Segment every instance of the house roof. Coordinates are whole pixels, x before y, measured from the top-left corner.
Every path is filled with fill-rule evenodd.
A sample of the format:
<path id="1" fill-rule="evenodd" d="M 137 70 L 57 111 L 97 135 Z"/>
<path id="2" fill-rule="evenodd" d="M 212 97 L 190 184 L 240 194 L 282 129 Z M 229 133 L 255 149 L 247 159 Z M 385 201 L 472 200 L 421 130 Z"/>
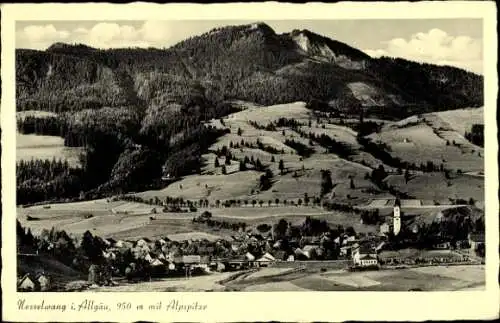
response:
<path id="1" fill-rule="evenodd" d="M 377 258 L 372 256 L 368 254 L 366 255 L 365 255 L 359 258 L 362 260 L 376 260 Z"/>
<path id="2" fill-rule="evenodd" d="M 30 273 L 26 273 L 18 282 L 17 287 L 20 287 L 25 281 L 30 280 L 35 286 L 39 286 L 39 284 L 38 280 L 33 278 L 33 277 Z"/>
<path id="3" fill-rule="evenodd" d="M 251 261 L 255 260 L 255 256 L 249 252 L 248 251 L 245 255 L 246 259 L 247 259 Z"/>
<path id="4" fill-rule="evenodd" d="M 276 259 L 285 260 L 287 257 L 287 255 L 285 251 L 281 250 L 274 252 L 274 255 Z"/>
<path id="5" fill-rule="evenodd" d="M 471 233 L 470 236 L 470 240 L 474 241 L 475 242 L 485 242 L 485 234 L 483 233 Z"/>
<path id="6" fill-rule="evenodd" d="M 151 263 L 152 266 L 160 266 L 164 265 L 164 262 L 158 259 L 154 259 Z"/>
<path id="7" fill-rule="evenodd" d="M 319 248 L 319 246 L 318 245 L 310 244 L 312 245 L 308 245 L 304 246 L 302 250 L 305 252 L 306 252 Z"/>
<path id="8" fill-rule="evenodd" d="M 371 245 L 368 245 L 364 244 L 366 245 L 361 245 L 359 248 L 359 253 L 362 254 L 372 254 L 377 253 Z"/>
<path id="9" fill-rule="evenodd" d="M 271 260 L 275 260 L 275 257 L 269 253 L 267 251 L 262 257 L 262 258 L 266 258 Z"/>

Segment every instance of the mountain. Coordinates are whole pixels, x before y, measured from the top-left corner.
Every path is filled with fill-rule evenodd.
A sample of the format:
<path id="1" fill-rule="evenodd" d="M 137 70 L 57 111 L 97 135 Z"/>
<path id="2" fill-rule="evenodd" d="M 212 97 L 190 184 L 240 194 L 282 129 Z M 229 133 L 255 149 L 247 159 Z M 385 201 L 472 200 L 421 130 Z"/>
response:
<path id="1" fill-rule="evenodd" d="M 74 111 L 88 108 L 133 106 L 143 110 L 149 107 L 165 107 L 173 102 L 182 104 L 190 97 L 193 87 L 200 88 L 213 103 L 231 99 L 240 99 L 266 105 L 317 99 L 334 103 L 349 98 L 370 109 L 388 115 L 402 117 L 417 113 L 457 108 L 483 106 L 483 77 L 457 68 L 416 63 L 401 59 L 385 58 L 372 58 L 361 51 L 339 42 L 306 30 L 295 30 L 289 33 L 278 34 L 264 22 L 254 24 L 217 28 L 201 35 L 189 38 L 167 49 L 97 49 L 82 45 L 54 44 L 44 51 L 16 49 L 16 93 L 18 110 Z"/>

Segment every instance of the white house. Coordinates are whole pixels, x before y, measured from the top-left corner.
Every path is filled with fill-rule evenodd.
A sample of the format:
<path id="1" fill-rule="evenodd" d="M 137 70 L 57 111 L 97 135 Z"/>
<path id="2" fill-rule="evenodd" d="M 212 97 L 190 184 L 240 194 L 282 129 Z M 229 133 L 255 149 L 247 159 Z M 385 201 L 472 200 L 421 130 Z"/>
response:
<path id="1" fill-rule="evenodd" d="M 352 250 L 352 260 L 354 265 L 364 267 L 377 266 L 378 264 L 377 254 L 374 248 L 367 246 L 364 245 L 359 247 Z"/>
<path id="2" fill-rule="evenodd" d="M 317 251 L 319 247 L 318 245 L 305 245 L 302 250 L 304 255 L 308 258 L 310 259 L 314 254 L 317 254 Z"/>
<path id="3" fill-rule="evenodd" d="M 150 242 L 145 239 L 139 239 L 136 244 L 139 247 L 144 247 L 148 246 L 149 243 Z"/>
<path id="4" fill-rule="evenodd" d="M 265 266 L 271 262 L 275 261 L 276 259 L 270 254 L 266 252 L 262 257 L 257 260 L 258 263 Z"/>
<path id="5" fill-rule="evenodd" d="M 144 258 L 144 260 L 148 261 L 151 265 L 155 260 L 151 255 L 150 252 L 149 254 L 148 252 Z"/>
<path id="6" fill-rule="evenodd" d="M 390 227 L 388 223 L 384 223 L 380 225 L 380 229 L 379 230 L 381 235 L 385 235 L 390 232 Z"/>
<path id="7" fill-rule="evenodd" d="M 164 266 L 164 264 L 161 260 L 157 259 L 155 259 L 151 262 L 151 266 L 156 267 Z"/>
<path id="8" fill-rule="evenodd" d="M 115 253 L 111 251 L 109 252 L 103 251 L 103 254 L 104 258 L 114 260 L 116 259 L 116 257 Z"/>
<path id="9" fill-rule="evenodd" d="M 470 233 L 468 236 L 469 243 L 471 250 L 477 250 L 479 246 L 484 246 L 485 242 L 485 234 L 483 233 Z"/>
<path id="10" fill-rule="evenodd" d="M 248 251 L 245 255 L 246 259 L 249 261 L 253 261 L 255 260 L 255 256 L 253 255 L 249 252 Z"/>
<path id="11" fill-rule="evenodd" d="M 362 267 L 367 267 L 376 266 L 378 265 L 378 261 L 377 258 L 371 255 L 362 255 L 359 259 L 359 265 Z"/>
<path id="12" fill-rule="evenodd" d="M 17 286 L 18 290 L 23 291 L 33 291 L 37 290 L 39 286 L 38 282 L 34 279 L 33 278 L 30 274 L 27 274 L 21 278 L 18 282 Z"/>
<path id="13" fill-rule="evenodd" d="M 43 291 L 48 291 L 51 287 L 51 281 L 50 277 L 43 273 L 42 273 L 38 275 L 36 279 L 40 287 L 40 290 Z"/>

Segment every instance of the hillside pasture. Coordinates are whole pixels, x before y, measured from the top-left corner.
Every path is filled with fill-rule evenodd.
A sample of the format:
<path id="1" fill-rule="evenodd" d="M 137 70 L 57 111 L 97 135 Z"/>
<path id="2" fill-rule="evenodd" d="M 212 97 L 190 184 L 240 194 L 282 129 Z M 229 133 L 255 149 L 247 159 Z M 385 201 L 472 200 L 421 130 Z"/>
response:
<path id="1" fill-rule="evenodd" d="M 447 143 L 450 138 L 436 134 L 434 129 L 424 123 L 396 129 L 392 129 L 373 134 L 368 137 L 378 142 L 384 143 L 390 147 L 390 153 L 393 157 L 397 157 L 406 162 L 410 163 L 414 163 L 418 166 L 431 161 L 438 166 L 442 164 L 445 168 L 466 171 L 476 171 L 484 168 L 484 164 L 483 155 L 472 154 L 462 150 L 461 147 L 452 145 L 452 140 L 448 146 Z"/>
<path id="2" fill-rule="evenodd" d="M 205 232 L 197 231 L 195 232 L 191 232 L 172 234 L 167 235 L 167 238 L 173 241 L 197 240 L 201 240 L 216 241 L 222 238 L 221 236 L 207 233 Z"/>
<path id="3" fill-rule="evenodd" d="M 477 108 L 462 109 L 450 110 L 430 113 L 424 115 L 424 118 L 431 121 L 437 127 L 442 127 L 453 130 L 457 132 L 463 136 L 466 131 L 470 131 L 473 124 L 484 124 L 484 108 Z"/>
<path id="4" fill-rule="evenodd" d="M 18 162 L 22 160 L 28 161 L 34 159 L 46 159 L 67 160 L 70 165 L 74 167 L 80 167 L 80 162 L 79 157 L 83 150 L 82 148 L 72 147 L 65 147 L 63 138 L 55 136 L 46 136 L 31 134 L 24 134 L 16 133 L 16 159 Z"/>
<path id="5" fill-rule="evenodd" d="M 320 216 L 333 214 L 318 207 L 306 206 L 276 206 L 273 201 L 270 208 L 266 202 L 261 208 L 258 204 L 256 206 L 252 206 L 249 200 L 248 206 L 225 208 L 224 207 L 218 208 L 200 209 L 200 212 L 207 211 L 211 212 L 213 218 L 222 219 L 230 221 L 233 220 L 236 222 L 241 221 L 246 222 L 256 220 L 256 221 L 267 220 L 284 218 L 297 216 L 302 217 L 319 215 Z"/>
<path id="6" fill-rule="evenodd" d="M 291 119 L 304 122 L 309 120 L 310 112 L 306 107 L 306 102 L 293 102 L 295 103 L 281 104 L 263 107 L 250 107 L 244 110 L 230 115 L 227 119 L 230 120 L 241 120 L 248 121 L 250 120 L 265 124 L 275 121 L 284 116 Z"/>
<path id="7" fill-rule="evenodd" d="M 177 182 L 171 184 L 164 189 L 147 191 L 135 194 L 145 199 L 148 199 L 157 197 L 163 199 L 168 196 L 172 197 L 176 197 L 193 200 L 204 199 L 209 199 L 210 201 L 242 198 L 248 196 L 252 190 L 257 188 L 258 184 L 258 180 L 261 174 L 260 172 L 252 171 L 246 171 L 225 175 L 190 175 Z"/>
<path id="8" fill-rule="evenodd" d="M 315 123 L 317 122 L 313 122 L 313 127 L 304 126 L 300 126 L 301 130 L 307 133 L 311 132 L 312 133 L 318 136 L 324 134 L 339 142 L 341 142 L 353 147 L 354 149 L 358 149 L 361 147 L 358 143 L 356 139 L 356 132 L 350 128 L 344 126 L 326 123 L 324 128 L 323 128 Z"/>
<path id="9" fill-rule="evenodd" d="M 443 173 L 425 173 L 416 175 L 406 183 L 403 175 L 391 175 L 386 178 L 386 182 L 390 185 L 396 187 L 397 190 L 407 193 L 418 199 L 429 200 L 433 200 L 445 204 L 449 204 L 449 199 L 455 199 L 459 198 L 467 200 L 472 197 L 477 201 L 484 201 L 484 178 L 465 175 L 458 175 L 448 180 Z"/>
<path id="10" fill-rule="evenodd" d="M 27 110 L 23 111 L 16 111 L 16 119 L 24 119 L 27 117 L 45 118 L 49 117 L 53 117 L 57 116 L 57 114 L 53 112 L 37 110 Z"/>
<path id="11" fill-rule="evenodd" d="M 311 157 L 295 163 L 291 162 L 285 162 L 285 166 L 288 171 L 283 175 L 279 175 L 279 171 L 273 170 L 276 175 L 272 188 L 256 196 L 257 199 L 263 199 L 264 201 L 277 199 L 286 199 L 290 200 L 304 198 L 304 194 L 307 193 L 309 197 L 319 196 L 321 189 L 321 170 L 330 170 L 334 187 L 332 197 L 339 201 L 357 204 L 374 197 L 376 188 L 374 184 L 369 180 L 365 179 L 365 174 L 371 172 L 370 168 L 359 164 L 342 159 L 330 154 L 313 154 Z M 350 177 L 352 177 L 355 187 L 354 189 L 350 189 Z M 388 198 L 392 195 L 383 194 Z"/>
<path id="12" fill-rule="evenodd" d="M 305 206 L 283 207 L 255 207 L 209 209 L 214 219 L 218 219 L 230 222 L 238 222 L 242 221 L 254 227 L 263 224 L 273 225 L 278 223 L 282 218 L 294 225 L 301 225 L 307 217 L 320 220 L 324 220 L 333 228 L 341 225 L 345 228 L 352 226 L 356 232 L 370 233 L 374 233 L 378 231 L 378 226 L 361 224 L 359 215 L 353 213 L 349 213 L 334 211 L 326 211 L 317 207 Z"/>

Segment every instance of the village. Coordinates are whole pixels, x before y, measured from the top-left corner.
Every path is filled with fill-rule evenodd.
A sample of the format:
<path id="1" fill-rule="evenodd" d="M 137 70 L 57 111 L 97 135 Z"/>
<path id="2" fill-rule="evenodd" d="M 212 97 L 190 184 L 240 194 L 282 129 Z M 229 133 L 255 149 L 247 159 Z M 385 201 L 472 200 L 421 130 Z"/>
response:
<path id="1" fill-rule="evenodd" d="M 329 228 L 325 222 L 308 217 L 300 228 L 294 227 L 283 219 L 266 233 L 256 229 L 240 230 L 232 236 L 232 240 L 222 239 L 215 241 L 200 239 L 173 241 L 165 237 L 157 239 L 142 238 L 135 241 L 96 237 L 87 231 L 80 240 L 76 237 L 53 229 L 37 238 L 33 237 L 30 231 L 18 235 L 18 258 L 42 257 L 47 254 L 84 273 L 86 282 L 75 287 L 71 284 L 63 284 L 43 270 L 23 273 L 18 278 L 18 291 L 46 291 L 55 290 L 90 289 L 102 286 L 115 286 L 123 282 L 129 283 L 167 278 L 186 279 L 196 276 L 225 272 L 241 272 L 271 267 L 284 268 L 300 268 L 313 267 L 322 270 L 339 269 L 348 271 L 378 270 L 426 266 L 465 264 L 484 264 L 484 233 L 478 232 L 468 233 L 467 239 L 454 241 L 441 238 L 433 239 L 422 248 L 422 241 L 410 241 L 406 233 L 416 229 L 406 226 L 401 217 L 401 202 L 397 199 L 394 203 L 391 221 L 380 224 L 378 234 L 358 234 L 351 228 Z M 211 213 L 206 211 L 192 220 L 200 223 L 210 221 Z M 71 256 L 75 258 L 68 261 Z"/>

